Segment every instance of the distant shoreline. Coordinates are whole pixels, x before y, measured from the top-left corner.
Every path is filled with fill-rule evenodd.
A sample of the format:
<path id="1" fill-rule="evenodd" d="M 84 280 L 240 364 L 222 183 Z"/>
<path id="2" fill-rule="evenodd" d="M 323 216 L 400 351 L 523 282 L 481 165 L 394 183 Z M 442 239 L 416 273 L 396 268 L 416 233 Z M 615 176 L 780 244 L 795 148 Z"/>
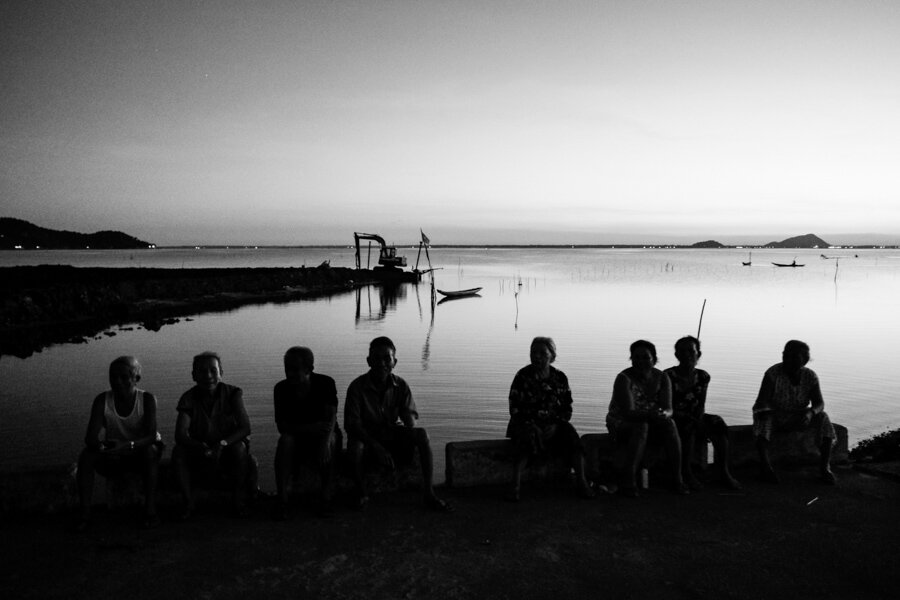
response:
<path id="1" fill-rule="evenodd" d="M 767 245 L 724 245 L 712 247 L 707 246 L 668 244 L 430 244 L 429 249 L 605 249 L 657 249 L 702 250 L 812 250 L 820 251 L 831 250 L 857 250 L 900 249 L 900 245 L 863 244 L 859 245 L 836 245 L 824 247 L 782 247 Z M 113 250 L 123 252 L 131 251 L 140 252 L 150 252 L 160 250 L 230 250 L 287 249 L 353 249 L 352 244 L 275 245 L 185 245 L 157 246 L 153 248 L 112 249 L 70 248 L 34 248 L 0 249 L 0 251 L 17 252 L 42 251 L 64 252 L 90 250 L 101 252 Z M 395 247 L 417 249 L 418 243 L 398 243 Z"/>
<path id="2" fill-rule="evenodd" d="M 399 283 L 416 277 L 414 273 L 332 267 L 326 264 L 316 267 L 148 268 L 139 267 L 117 268 L 52 265 L 0 267 L 0 275 L 5 285 L 0 297 L 0 304 L 4 309 L 0 323 L 0 353 L 24 358 L 41 349 L 59 343 L 82 343 L 115 325 L 131 324 L 150 330 L 156 330 L 181 318 L 206 312 L 230 310 L 249 304 L 284 302 L 348 292 L 358 287 L 378 283 Z"/>

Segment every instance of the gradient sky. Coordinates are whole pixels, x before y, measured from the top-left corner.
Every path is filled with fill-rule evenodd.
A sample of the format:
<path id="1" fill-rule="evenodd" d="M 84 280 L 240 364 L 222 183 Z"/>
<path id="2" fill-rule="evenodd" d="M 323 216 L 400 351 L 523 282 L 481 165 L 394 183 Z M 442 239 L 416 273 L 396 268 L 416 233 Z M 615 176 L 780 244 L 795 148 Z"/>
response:
<path id="1" fill-rule="evenodd" d="M 900 6 L 896 1 L 660 1 L 582 2 L 478 1 L 263 2 L 6 0 L 0 4 L 0 215 L 22 218 L 46 227 L 87 232 L 116 228 L 158 244 L 291 244 L 352 243 L 353 230 L 376 232 L 397 243 L 415 242 L 420 226 L 435 243 L 599 243 L 700 241 L 764 242 L 814 231 L 827 240 L 844 233 L 900 235 Z"/>

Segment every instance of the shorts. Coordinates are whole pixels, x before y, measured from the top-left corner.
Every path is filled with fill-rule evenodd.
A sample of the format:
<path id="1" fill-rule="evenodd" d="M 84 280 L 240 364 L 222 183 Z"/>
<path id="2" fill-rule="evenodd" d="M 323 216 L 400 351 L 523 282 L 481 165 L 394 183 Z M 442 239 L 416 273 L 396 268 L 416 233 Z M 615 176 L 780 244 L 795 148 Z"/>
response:
<path id="1" fill-rule="evenodd" d="M 234 474 L 236 466 L 235 461 L 236 452 L 226 450 L 212 456 L 206 456 L 205 449 L 193 446 L 183 446 L 184 455 L 187 466 L 191 473 L 203 477 L 211 478 L 217 476 L 230 476 Z M 244 444 L 249 458 L 249 440 L 245 438 L 237 443 Z"/>
<path id="2" fill-rule="evenodd" d="M 389 452 L 396 465 L 401 466 L 412 465 L 416 448 L 415 432 L 413 428 L 402 425 L 396 425 L 383 432 L 376 440 L 380 444 Z M 363 460 L 369 465 L 377 464 L 377 456 L 363 443 L 364 451 Z M 349 438 L 348 447 L 356 442 L 353 438 Z"/>
<path id="3" fill-rule="evenodd" d="M 691 434 L 695 434 L 697 441 L 710 441 L 711 436 L 716 436 L 727 435 L 727 425 L 720 416 L 711 414 L 704 413 L 699 423 L 695 420 L 676 417 L 672 417 L 678 428 L 679 434 L 682 439 Z"/>
<path id="4" fill-rule="evenodd" d="M 120 476 L 125 473 L 142 473 L 144 470 L 144 458 L 139 450 L 126 455 L 112 455 L 100 453 L 94 464 L 94 470 L 102 476 L 107 478 Z M 156 455 L 155 459 L 157 463 L 162 456 L 164 451 L 165 445 L 162 441 L 156 441 L 153 445 L 156 449 Z"/>

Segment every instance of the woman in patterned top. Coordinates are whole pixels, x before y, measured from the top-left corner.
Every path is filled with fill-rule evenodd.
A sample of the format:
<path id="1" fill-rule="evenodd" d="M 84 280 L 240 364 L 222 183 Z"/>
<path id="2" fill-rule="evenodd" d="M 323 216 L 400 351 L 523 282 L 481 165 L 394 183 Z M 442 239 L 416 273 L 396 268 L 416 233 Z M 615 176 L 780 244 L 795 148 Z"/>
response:
<path id="1" fill-rule="evenodd" d="M 710 440 L 713 444 L 716 470 L 721 482 L 732 489 L 740 489 L 740 485 L 729 471 L 729 451 L 727 426 L 722 418 L 705 412 L 705 405 L 710 376 L 705 370 L 696 368 L 698 360 L 702 354 L 699 339 L 692 336 L 686 336 L 675 342 L 675 355 L 680 363 L 663 371 L 670 380 L 672 387 L 673 419 L 677 426 L 682 446 L 682 476 L 689 487 L 696 490 L 702 487 L 692 471 L 691 459 L 696 442 Z"/>
<path id="2" fill-rule="evenodd" d="M 506 434 L 513 442 L 516 452 L 512 487 L 507 497 L 510 501 L 519 501 L 522 471 L 530 458 L 547 452 L 571 458 L 576 475 L 576 482 L 579 495 L 588 498 L 594 495 L 585 477 L 584 451 L 578 434 L 570 422 L 572 414 L 572 395 L 566 375 L 550 365 L 556 360 L 556 346 L 552 339 L 547 337 L 535 337 L 530 348 L 531 363 L 517 372 L 512 383 L 509 396 L 510 419 Z"/>
<path id="3" fill-rule="evenodd" d="M 829 466 L 833 443 L 836 437 L 835 430 L 824 408 L 824 402 L 817 374 L 806 366 L 810 359 L 810 350 L 807 344 L 798 340 L 789 340 L 784 346 L 781 363 L 772 366 L 765 372 L 753 410 L 753 432 L 756 437 L 761 467 L 760 475 L 763 480 L 774 483 L 779 481 L 769 459 L 769 445 L 773 431 L 793 431 L 807 429 L 813 430 L 820 454 L 820 479 L 827 484 L 834 485 L 837 479 Z"/>
<path id="4" fill-rule="evenodd" d="M 617 375 L 606 421 L 609 430 L 616 446 L 624 446 L 625 458 L 623 483 L 620 492 L 633 497 L 638 497 L 636 474 L 643 457 L 648 441 L 658 442 L 663 445 L 668 456 L 669 466 L 674 492 L 687 495 L 690 491 L 683 481 L 681 471 L 681 446 L 677 428 L 672 418 L 671 385 L 669 378 L 656 368 L 657 358 L 655 345 L 645 340 L 638 340 L 630 345 L 630 359 L 633 365 Z"/>

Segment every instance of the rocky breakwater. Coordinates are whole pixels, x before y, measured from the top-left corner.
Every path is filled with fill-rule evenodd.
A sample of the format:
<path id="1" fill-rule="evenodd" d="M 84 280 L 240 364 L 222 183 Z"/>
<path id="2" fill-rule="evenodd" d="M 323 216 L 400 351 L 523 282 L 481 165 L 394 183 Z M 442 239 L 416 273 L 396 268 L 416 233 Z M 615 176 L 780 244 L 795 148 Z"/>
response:
<path id="1" fill-rule="evenodd" d="M 197 269 L 119 268 L 83 268 L 49 265 L 0 268 L 0 353 L 23 357 L 56 343 L 81 342 L 114 325 L 137 324 L 147 329 L 155 330 L 182 317 L 203 312 L 229 310 L 245 304 L 281 302 L 332 294 L 361 285 L 416 280 L 410 273 L 330 267 L 325 264 L 312 268 L 219 268 Z"/>

